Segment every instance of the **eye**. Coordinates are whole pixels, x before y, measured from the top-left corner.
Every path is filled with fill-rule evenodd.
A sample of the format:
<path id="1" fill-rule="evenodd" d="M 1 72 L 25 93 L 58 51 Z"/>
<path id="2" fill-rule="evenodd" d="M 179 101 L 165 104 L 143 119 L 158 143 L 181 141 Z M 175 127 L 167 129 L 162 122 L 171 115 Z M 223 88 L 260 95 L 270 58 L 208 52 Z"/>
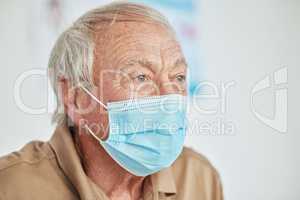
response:
<path id="1" fill-rule="evenodd" d="M 186 79 L 186 76 L 181 74 L 177 75 L 176 76 L 176 80 L 181 83 L 184 83 Z"/>
<path id="2" fill-rule="evenodd" d="M 140 74 L 136 76 L 135 79 L 140 82 L 144 82 L 149 80 L 150 79 L 146 76 L 148 75 L 142 74 Z"/>

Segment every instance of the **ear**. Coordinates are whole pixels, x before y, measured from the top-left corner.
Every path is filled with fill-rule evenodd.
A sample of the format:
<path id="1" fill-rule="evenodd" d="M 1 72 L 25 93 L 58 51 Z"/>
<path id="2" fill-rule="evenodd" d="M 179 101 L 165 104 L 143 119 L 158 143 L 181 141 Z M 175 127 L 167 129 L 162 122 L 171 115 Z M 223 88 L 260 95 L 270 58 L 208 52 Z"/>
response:
<path id="1" fill-rule="evenodd" d="M 75 88 L 71 87 L 71 85 L 68 79 L 62 78 L 60 78 L 58 82 L 60 90 L 59 92 L 60 94 L 60 98 L 62 101 L 64 105 L 64 108 L 65 112 L 72 121 L 72 122 L 76 124 L 79 122 L 80 116 L 79 117 L 76 111 L 76 104 L 77 88 Z"/>

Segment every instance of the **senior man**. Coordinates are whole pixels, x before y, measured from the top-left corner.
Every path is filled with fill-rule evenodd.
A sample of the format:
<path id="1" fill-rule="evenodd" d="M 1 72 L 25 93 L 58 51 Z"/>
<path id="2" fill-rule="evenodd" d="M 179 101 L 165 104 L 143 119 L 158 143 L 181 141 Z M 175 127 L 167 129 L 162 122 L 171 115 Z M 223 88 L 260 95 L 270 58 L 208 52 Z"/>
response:
<path id="1" fill-rule="evenodd" d="M 186 110 L 186 63 L 174 33 L 167 20 L 157 11 L 143 5 L 119 2 L 89 11 L 79 19 L 61 35 L 53 48 L 49 63 L 49 77 L 57 97 L 57 108 L 53 118 L 58 126 L 49 142 L 32 141 L 20 150 L 0 159 L 0 200 L 53 200 L 57 199 L 70 200 L 80 199 L 87 200 L 136 200 L 140 199 L 215 200 L 222 200 L 222 189 L 218 174 L 206 158 L 190 149 L 183 147 L 186 128 L 185 118 Z"/>

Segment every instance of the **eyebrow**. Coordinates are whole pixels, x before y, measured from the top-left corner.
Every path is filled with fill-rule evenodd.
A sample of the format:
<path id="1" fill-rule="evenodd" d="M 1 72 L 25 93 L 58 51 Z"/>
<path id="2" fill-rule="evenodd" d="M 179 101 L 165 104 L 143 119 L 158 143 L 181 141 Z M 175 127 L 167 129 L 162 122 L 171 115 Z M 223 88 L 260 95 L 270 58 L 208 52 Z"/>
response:
<path id="1" fill-rule="evenodd" d="M 155 68 L 156 64 L 148 60 L 144 59 L 141 59 L 137 61 L 137 63 L 144 67 L 150 69 L 154 74 L 157 70 Z"/>
<path id="2" fill-rule="evenodd" d="M 188 67 L 188 65 L 185 59 L 186 58 L 179 58 L 181 59 L 177 59 L 173 65 L 173 69 L 174 68 L 181 66 Z"/>
<path id="3" fill-rule="evenodd" d="M 132 60 L 127 63 L 128 66 L 133 66 L 131 65 L 137 64 L 142 65 L 140 66 L 150 69 L 154 74 L 157 70 L 156 69 L 156 65 L 158 65 L 154 63 L 149 60 L 145 59 L 139 59 L 135 60 Z M 181 66 L 188 67 L 188 65 L 185 59 L 184 58 L 180 58 L 176 60 L 172 66 L 172 68 L 176 68 Z"/>

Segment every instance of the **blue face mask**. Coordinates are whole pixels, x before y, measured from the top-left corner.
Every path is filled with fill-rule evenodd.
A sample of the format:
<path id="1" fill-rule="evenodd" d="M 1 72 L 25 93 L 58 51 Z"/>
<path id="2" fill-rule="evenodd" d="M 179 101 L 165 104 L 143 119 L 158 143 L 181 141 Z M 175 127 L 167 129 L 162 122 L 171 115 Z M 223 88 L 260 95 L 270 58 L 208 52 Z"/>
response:
<path id="1" fill-rule="evenodd" d="M 154 96 L 115 102 L 110 102 L 106 106 L 88 91 L 87 89 L 83 88 L 91 97 L 108 110 L 109 120 L 109 135 L 107 140 L 103 141 L 98 138 L 88 126 L 85 126 L 88 130 L 100 143 L 106 151 L 118 164 L 131 173 L 137 176 L 146 176 L 152 174 L 170 166 L 176 159 L 182 151 L 185 136 L 186 126 L 186 97 L 178 94 L 174 94 L 159 96 Z"/>

